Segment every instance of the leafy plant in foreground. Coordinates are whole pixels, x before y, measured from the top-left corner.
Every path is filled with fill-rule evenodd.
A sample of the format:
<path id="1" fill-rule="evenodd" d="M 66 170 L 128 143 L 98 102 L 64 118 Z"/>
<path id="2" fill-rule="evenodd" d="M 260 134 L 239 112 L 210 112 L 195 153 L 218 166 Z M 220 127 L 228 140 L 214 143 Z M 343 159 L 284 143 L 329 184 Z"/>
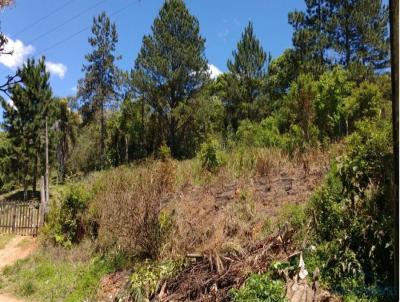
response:
<path id="1" fill-rule="evenodd" d="M 285 288 L 284 283 L 280 280 L 272 280 L 268 274 L 260 275 L 256 274 L 249 277 L 241 288 L 232 290 L 231 295 L 233 301 L 238 302 L 253 302 L 257 301 L 274 302 L 283 302 L 287 301 L 285 298 Z"/>

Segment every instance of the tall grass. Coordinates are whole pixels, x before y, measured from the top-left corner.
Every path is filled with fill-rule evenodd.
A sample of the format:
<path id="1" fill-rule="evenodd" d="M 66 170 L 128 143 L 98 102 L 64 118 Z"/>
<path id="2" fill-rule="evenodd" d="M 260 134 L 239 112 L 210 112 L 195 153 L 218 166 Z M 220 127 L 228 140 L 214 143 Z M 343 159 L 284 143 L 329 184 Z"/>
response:
<path id="1" fill-rule="evenodd" d="M 18 261 L 13 265 L 5 268 L 1 277 L 1 286 L 4 290 L 13 292 L 18 296 L 25 297 L 37 301 L 49 302 L 56 301 L 96 301 L 96 293 L 99 282 L 102 276 L 114 270 L 112 264 L 105 259 L 100 257 L 93 257 L 91 253 L 80 246 L 71 250 L 67 250 L 59 248 L 49 248 L 41 250 L 28 258 Z"/>

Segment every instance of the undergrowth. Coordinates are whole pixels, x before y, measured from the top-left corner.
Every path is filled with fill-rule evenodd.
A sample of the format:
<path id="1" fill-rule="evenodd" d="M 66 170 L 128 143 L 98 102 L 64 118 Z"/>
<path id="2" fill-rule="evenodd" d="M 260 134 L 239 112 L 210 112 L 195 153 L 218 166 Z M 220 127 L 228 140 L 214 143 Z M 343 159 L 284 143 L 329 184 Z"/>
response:
<path id="1" fill-rule="evenodd" d="M 94 256 L 90 254 L 84 255 L 88 252 L 79 247 L 75 247 L 72 251 L 58 248 L 42 249 L 26 259 L 17 261 L 14 265 L 6 267 L 1 276 L 1 286 L 7 291 L 11 291 L 19 296 L 28 298 L 33 300 L 46 302 L 57 301 L 73 302 L 78 301 L 96 301 L 96 292 L 100 279 L 106 274 L 113 271 L 118 268 L 118 263 L 108 257 Z"/>

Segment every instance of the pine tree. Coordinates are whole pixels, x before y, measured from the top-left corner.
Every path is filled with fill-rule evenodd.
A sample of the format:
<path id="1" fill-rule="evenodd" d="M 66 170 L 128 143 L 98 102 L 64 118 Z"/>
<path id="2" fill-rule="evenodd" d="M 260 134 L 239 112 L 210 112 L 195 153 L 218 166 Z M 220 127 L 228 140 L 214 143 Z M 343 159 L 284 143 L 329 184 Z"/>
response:
<path id="1" fill-rule="evenodd" d="M 255 35 L 253 30 L 253 26 L 250 21 L 242 34 L 241 40 L 237 44 L 237 49 L 232 52 L 233 58 L 228 60 L 227 65 L 229 73 L 220 79 L 224 87 L 223 99 L 227 108 L 228 120 L 227 122 L 236 130 L 238 126 L 239 120 L 245 119 L 256 120 L 262 111 L 260 99 L 263 93 L 262 89 L 267 71 L 268 56 L 262 47 L 260 42 Z"/>
<path id="2" fill-rule="evenodd" d="M 263 77 L 266 73 L 266 69 L 267 55 L 263 49 L 260 42 L 254 34 L 252 22 L 249 22 L 244 31 L 240 40 L 237 45 L 237 50 L 234 50 L 232 54 L 233 56 L 233 61 L 228 59 L 227 66 L 230 72 L 242 78 L 251 78 L 258 79 Z"/>
<path id="3" fill-rule="evenodd" d="M 289 13 L 289 23 L 294 27 L 293 42 L 301 63 L 303 72 L 309 72 L 320 76 L 333 59 L 347 67 L 354 65 L 364 67 L 371 67 L 376 70 L 387 67 L 389 62 L 388 25 L 388 7 L 382 4 L 382 0 L 304 0 L 307 8 L 305 12 L 297 11 Z"/>
<path id="4" fill-rule="evenodd" d="M 55 110 L 57 118 L 54 128 L 57 130 L 57 147 L 56 154 L 58 162 L 59 170 L 59 180 L 63 183 L 66 173 L 66 163 L 72 146 L 76 143 L 77 133 L 77 128 L 80 122 L 79 117 L 77 113 L 72 111 L 68 105 L 68 99 L 59 99 L 55 104 Z"/>
<path id="5" fill-rule="evenodd" d="M 89 112 L 88 117 L 89 120 L 100 120 L 100 161 L 101 169 L 105 165 L 105 139 L 106 135 L 105 114 L 107 105 L 111 103 L 116 94 L 116 86 L 118 83 L 118 71 L 115 63 L 120 57 L 114 54 L 118 40 L 118 36 L 115 24 L 111 22 L 108 16 L 103 12 L 98 17 L 93 19 L 92 35 L 89 39 L 89 43 L 93 48 L 93 52 L 85 56 L 89 64 L 82 66 L 86 76 L 79 82 L 78 96 L 85 102 L 85 105 Z"/>
<path id="6" fill-rule="evenodd" d="M 371 66 L 376 69 L 381 69 L 387 67 L 389 63 L 388 17 L 388 7 L 382 4 L 382 0 L 328 0 L 331 9 L 332 19 L 330 22 L 329 37 L 332 42 L 332 47 L 339 55 L 339 62 L 348 67 L 353 63 Z"/>
<path id="7" fill-rule="evenodd" d="M 178 106 L 189 104 L 192 98 L 202 87 L 209 77 L 207 70 L 207 61 L 204 54 L 205 46 L 205 39 L 200 36 L 198 20 L 190 13 L 182 0 L 167 0 L 163 5 L 152 26 L 152 34 L 143 37 L 143 44 L 135 63 L 135 70 L 133 74 L 133 84 L 138 98 L 144 99 L 151 107 L 157 118 L 158 146 L 165 140 L 171 151 L 173 156 L 185 155 L 179 151 L 179 125 L 179 117 L 174 112 Z"/>
<path id="8" fill-rule="evenodd" d="M 44 128 L 44 121 L 49 114 L 50 102 L 52 97 L 52 93 L 49 82 L 49 74 L 46 70 L 45 61 L 43 57 L 37 64 L 34 59 L 30 59 L 16 72 L 22 81 L 11 88 L 11 95 L 12 103 L 2 102 L 4 110 L 3 117 L 4 121 L 3 126 L 6 131 L 11 143 L 14 154 L 13 159 L 16 176 L 24 184 L 24 198 L 27 198 L 27 192 L 29 176 L 32 182 L 32 191 L 36 192 L 36 183 L 39 164 L 39 159 L 42 153 L 42 144 L 40 138 Z"/>
<path id="9" fill-rule="evenodd" d="M 329 64 L 329 60 L 326 54 L 329 47 L 328 29 L 327 28 L 330 21 L 330 13 L 331 13 L 326 0 L 305 0 L 306 7 L 307 7 L 305 12 L 295 11 L 289 13 L 289 23 L 294 27 L 293 40 L 293 44 L 298 54 L 299 59 L 302 63 L 302 72 L 310 72 L 319 75 L 323 73 L 327 64 Z"/>

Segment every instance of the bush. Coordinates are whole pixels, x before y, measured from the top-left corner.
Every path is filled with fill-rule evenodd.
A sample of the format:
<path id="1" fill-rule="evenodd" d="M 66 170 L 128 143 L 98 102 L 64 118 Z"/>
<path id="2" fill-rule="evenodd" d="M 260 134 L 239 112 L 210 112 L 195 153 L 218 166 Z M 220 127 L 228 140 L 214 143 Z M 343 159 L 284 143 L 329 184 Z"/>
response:
<path id="1" fill-rule="evenodd" d="M 393 173 L 391 142 L 391 130 L 390 123 L 383 121 L 373 121 L 369 120 L 357 124 L 357 131 L 348 138 L 347 151 L 333 166 L 324 185 L 312 198 L 309 213 L 315 217 L 314 235 L 320 253 L 318 257 L 324 265 L 322 272 L 331 288 L 341 293 L 363 297 L 368 289 L 377 287 L 382 289 L 392 284 L 394 277 L 391 268 L 394 261 L 394 236 L 392 232 L 393 218 L 391 209 Z M 390 296 L 384 296 L 375 289 L 366 295 L 371 299 L 379 297 L 380 301 L 390 300 Z"/>
<path id="2" fill-rule="evenodd" d="M 95 296 L 101 278 L 108 273 L 112 272 L 115 268 L 102 258 L 98 257 L 82 260 L 80 247 L 74 247 L 68 250 L 60 248 L 50 248 L 35 254 L 25 259 L 18 261 L 14 264 L 5 268 L 2 278 L 3 286 L 7 289 L 15 292 L 19 296 L 24 296 L 34 301 L 96 301 Z"/>
<path id="3" fill-rule="evenodd" d="M 251 276 L 246 280 L 244 285 L 239 289 L 235 289 L 231 291 L 232 301 L 241 302 L 265 301 L 268 302 L 284 302 L 288 300 L 285 297 L 285 286 L 283 282 L 279 280 L 272 280 L 269 274 L 259 275 L 256 274 Z"/>
<path id="4" fill-rule="evenodd" d="M 43 231 L 45 237 L 49 238 L 55 242 L 64 246 L 67 247 L 80 242 L 86 234 L 91 233 L 90 224 L 90 219 L 88 219 L 87 212 L 91 195 L 83 185 L 77 184 L 71 184 L 64 189 L 61 195 L 61 200 L 58 205 L 56 201 L 51 205 L 47 221 Z"/>
<path id="5" fill-rule="evenodd" d="M 131 294 L 135 302 L 136 301 L 144 301 L 151 298 L 151 297 L 161 284 L 162 280 L 167 278 L 176 274 L 181 270 L 183 266 L 183 262 L 169 261 L 163 262 L 146 262 L 136 266 L 135 271 L 130 278 Z"/>
<path id="6" fill-rule="evenodd" d="M 282 142 L 281 140 L 282 138 L 279 132 L 277 119 L 273 117 L 269 117 L 258 123 L 252 122 L 248 120 L 241 121 L 236 134 L 236 139 L 238 144 L 246 146 L 267 147 L 279 147 Z"/>
<path id="7" fill-rule="evenodd" d="M 203 143 L 200 148 L 198 155 L 202 168 L 210 172 L 215 172 L 224 164 L 223 155 L 222 151 L 220 150 L 218 141 L 214 139 L 209 139 L 209 140 Z"/>
<path id="8" fill-rule="evenodd" d="M 114 170 L 105 174 L 100 182 L 104 184 L 94 197 L 95 204 L 99 211 L 99 240 L 100 246 L 106 249 L 113 249 L 116 247 L 122 251 L 130 255 L 138 255 L 154 259 L 158 258 L 162 248 L 168 237 L 173 224 L 170 216 L 165 212 L 161 212 L 161 203 L 166 197 L 169 192 L 168 188 L 165 184 L 165 179 L 170 179 L 171 177 L 162 173 L 171 173 L 170 169 L 159 169 L 164 163 L 155 162 L 153 165 L 139 166 L 133 171 L 128 168 L 122 168 Z"/>

